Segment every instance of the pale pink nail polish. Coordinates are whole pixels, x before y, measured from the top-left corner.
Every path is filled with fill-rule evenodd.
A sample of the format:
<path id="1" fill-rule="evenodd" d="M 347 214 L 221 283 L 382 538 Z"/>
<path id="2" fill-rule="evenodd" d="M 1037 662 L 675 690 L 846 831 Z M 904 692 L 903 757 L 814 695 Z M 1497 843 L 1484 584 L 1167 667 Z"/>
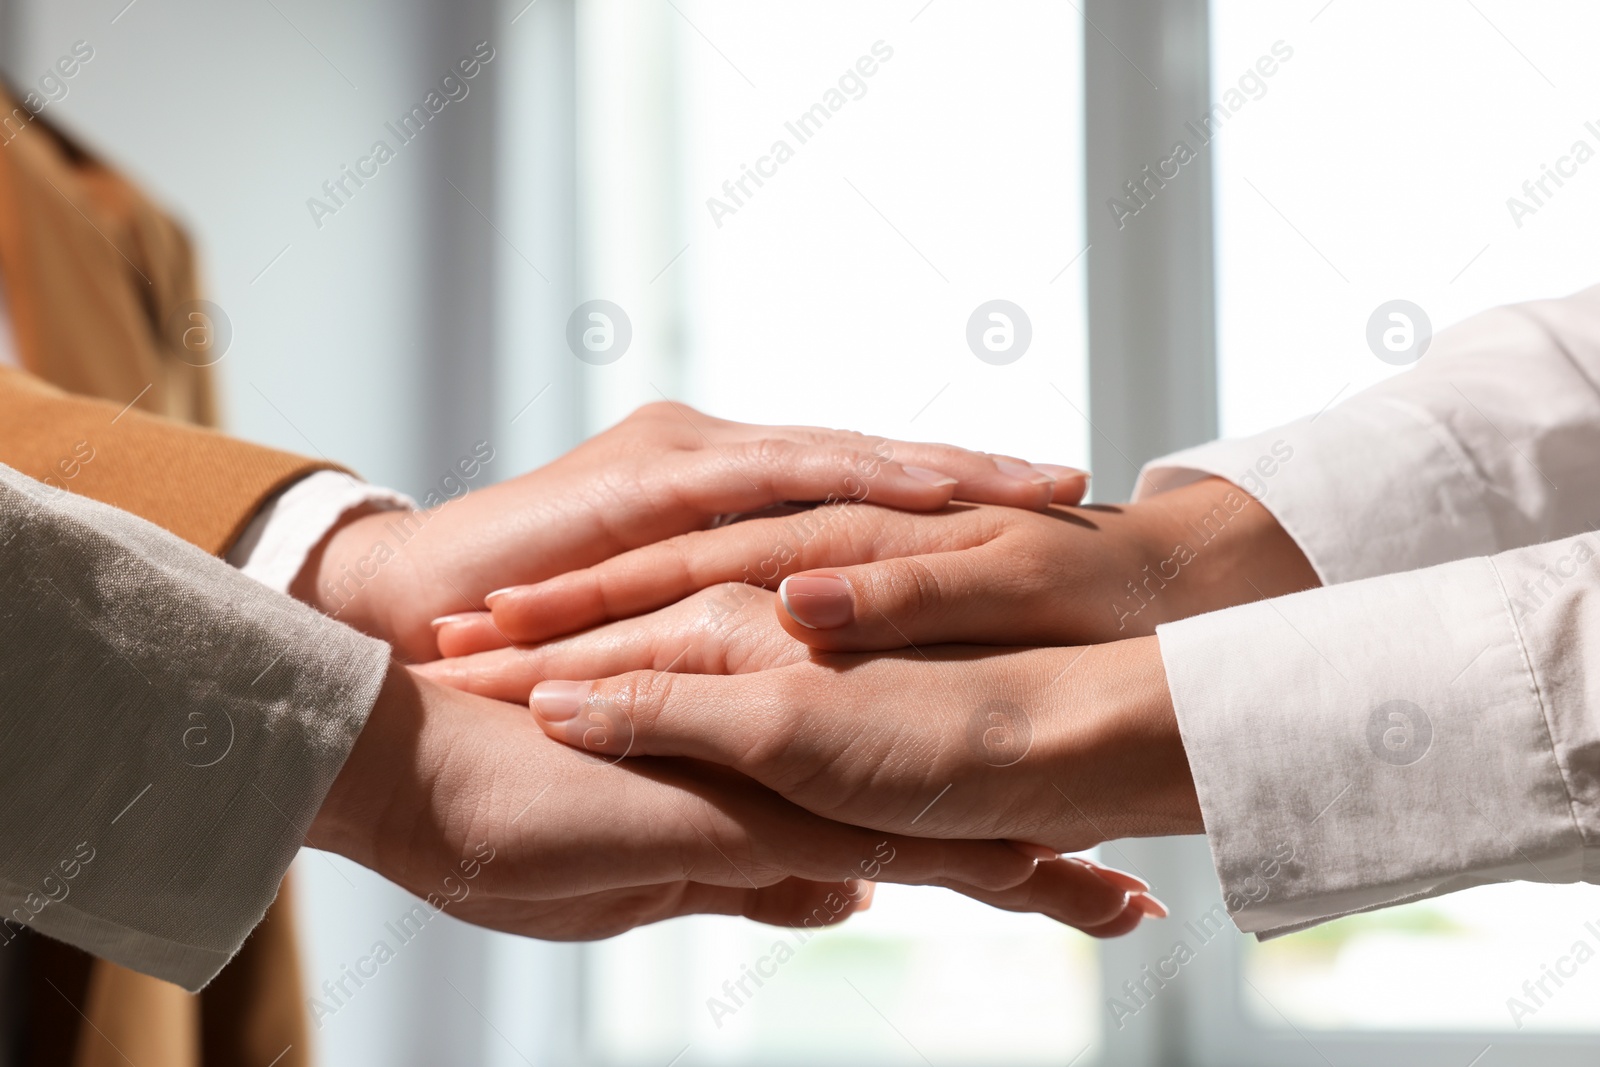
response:
<path id="1" fill-rule="evenodd" d="M 799 624 L 812 629 L 832 629 L 845 625 L 854 619 L 853 598 L 848 584 L 841 577 L 830 575 L 790 576 L 779 585 L 779 596 L 786 610 Z"/>
<path id="2" fill-rule="evenodd" d="M 955 486 L 959 480 L 942 472 L 918 466 L 906 465 L 902 469 L 909 476 L 919 481 L 937 487 Z"/>
<path id="3" fill-rule="evenodd" d="M 1033 469 L 1049 476 L 1054 480 L 1059 481 L 1067 480 L 1081 477 L 1087 482 L 1091 477 L 1089 472 L 1079 469 L 1061 465 L 1036 463 L 1031 465 Z"/>
<path id="4" fill-rule="evenodd" d="M 1050 475 L 1041 471 L 1030 465 L 1009 460 L 1001 459 L 995 461 L 997 469 L 1005 475 L 1036 485 L 1052 484 L 1056 480 Z"/>
<path id="5" fill-rule="evenodd" d="M 545 681 L 536 685 L 530 696 L 530 707 L 540 718 L 553 723 L 565 722 L 575 718 L 588 697 L 592 687 L 590 682 L 560 681 Z"/>
<path id="6" fill-rule="evenodd" d="M 485 598 L 485 605 L 492 608 L 493 604 L 496 599 L 515 591 L 520 587 L 507 587 L 487 593 Z"/>
<path id="7" fill-rule="evenodd" d="M 1170 911 L 1166 905 L 1157 898 L 1147 893 L 1135 893 L 1130 897 L 1130 901 L 1135 907 L 1146 915 L 1153 918 L 1166 918 L 1170 915 Z"/>
<path id="8" fill-rule="evenodd" d="M 447 625 L 467 620 L 472 617 L 469 613 L 465 613 L 442 616 L 434 619 L 430 624 L 433 630 L 437 631 Z"/>

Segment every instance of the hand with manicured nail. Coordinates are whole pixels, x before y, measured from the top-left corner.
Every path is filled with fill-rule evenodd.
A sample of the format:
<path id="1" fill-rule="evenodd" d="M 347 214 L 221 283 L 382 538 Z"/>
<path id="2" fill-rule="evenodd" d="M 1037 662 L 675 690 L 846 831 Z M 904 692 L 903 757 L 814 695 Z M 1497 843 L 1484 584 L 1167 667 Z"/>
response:
<path id="1" fill-rule="evenodd" d="M 638 670 L 677 672 L 649 676 L 668 682 L 696 674 L 738 674 L 770 694 L 786 679 L 810 683 L 820 680 L 809 650 L 785 633 L 775 618 L 775 594 L 740 583 L 707 589 L 665 609 L 531 647 L 506 648 L 436 661 L 416 669 L 432 680 L 501 700 L 526 702 L 536 685 L 549 679 L 604 678 Z M 612 714 L 616 705 L 588 682 L 552 681 L 541 687 L 541 707 L 579 710 L 566 718 L 545 720 L 554 736 L 593 750 L 604 749 L 608 732 L 613 748 L 638 753 L 651 740 L 635 731 L 631 718 Z M 1166 911 L 1141 882 L 1103 868 L 1093 868 L 1130 894 L 1126 912 L 1111 926 L 1097 920 L 1100 915 L 1058 904 L 1055 916 L 1103 937 L 1127 931 L 1140 915 L 1161 916 Z M 957 757 L 978 753 L 986 771 L 1009 757 L 991 751 L 995 726 L 981 721 L 982 710 L 976 704 L 958 726 Z M 727 718 L 715 723 L 731 747 L 762 741 L 752 732 L 768 719 L 743 706 L 727 706 Z M 980 897 L 1005 908 L 1043 891 L 1043 887 L 1079 877 L 1069 866 L 1042 863 L 1038 879 L 1011 893 L 1011 904 L 997 897 Z M 1065 846 L 1043 835 L 1038 823 L 1015 826 L 1017 846 L 1041 858 L 1053 856 Z M 833 740 L 847 746 L 850 709 L 841 705 L 816 725 L 821 729 L 838 728 Z M 931 810 L 922 821 L 912 818 L 907 828 L 910 833 L 946 833 L 962 829 L 934 818 Z M 1054 811 L 1069 803 L 1049 785 L 1037 802 Z M 805 769 L 831 760 L 832 751 L 802 757 Z M 853 806 L 836 810 L 853 821 L 869 818 L 865 810 Z M 975 793 L 963 786 L 961 803 L 971 803 Z M 595 730 L 607 724 L 628 723 L 624 730 Z M 687 679 L 684 684 L 717 683 L 725 679 Z M 1102 816 L 1101 826 L 1118 826 L 1115 816 Z M 895 728 L 881 714 L 874 719 L 884 729 Z M 701 724 L 713 726 L 714 713 L 709 709 Z M 1092 807 L 1097 799 L 1087 794 L 1078 801 Z M 742 693 L 729 691 L 727 697 L 736 705 Z M 899 706 L 887 702 L 878 710 L 894 712 Z M 930 722 L 938 719 L 937 709 L 928 709 Z"/>
<path id="2" fill-rule="evenodd" d="M 817 654 L 804 662 L 727 677 L 637 670 L 610 678 L 541 681 L 532 691 L 534 718 L 558 741 L 605 755 L 672 755 L 728 765 L 822 816 L 887 832 L 958 838 L 1006 838 L 1073 852 L 1128 834 L 1200 832 L 1200 816 L 1155 637 L 1085 647 L 1001 649 L 947 646 L 877 654 Z M 627 726 L 598 733 L 589 728 L 597 717 Z"/>
<path id="3" fill-rule="evenodd" d="M 779 632 L 770 592 L 730 584 L 709 589 L 664 610 L 530 648 L 501 649 L 424 667 L 434 679 L 509 699 L 530 693 L 535 717 L 552 737 L 581 749 L 616 756 L 673 755 L 720 763 L 747 774 L 822 816 L 893 832 L 954 837 L 997 837 L 1073 852 L 1119 836 L 1200 831 L 1198 807 L 1154 637 L 1080 648 L 1009 649 L 939 647 L 875 656 L 811 653 Z M 625 729 L 594 730 L 595 723 L 627 724 Z"/>
<path id="4" fill-rule="evenodd" d="M 723 768 L 683 761 L 598 759 L 550 741 L 522 708 L 439 687 L 396 664 L 307 835 L 309 845 L 342 853 L 423 897 L 449 896 L 451 915 L 499 930 L 557 940 L 603 938 L 641 924 L 690 913 L 735 914 L 774 924 L 820 926 L 843 920 L 870 901 L 869 881 L 943 885 L 999 907 L 1038 912 L 1107 936 L 1135 926 L 1143 913 L 1123 878 L 1037 859 L 1002 841 L 923 840 L 829 822 L 789 803 L 748 778 Z"/>
<path id="5" fill-rule="evenodd" d="M 1317 578 L 1294 541 L 1253 497 L 1222 479 L 1207 479 L 1135 504 L 1112 507 L 1053 507 L 1040 513 L 999 507 L 956 505 L 925 515 L 848 503 L 788 516 L 758 519 L 672 538 L 495 598 L 490 616 L 466 617 L 440 629 L 439 644 L 448 655 L 514 642 L 529 642 L 657 608 L 715 583 L 738 581 L 781 590 L 784 627 L 799 640 L 823 650 L 881 650 L 925 643 L 1080 644 L 1152 634 L 1157 623 L 1317 585 Z"/>
<path id="6" fill-rule="evenodd" d="M 762 427 L 708 417 L 679 403 L 650 404 L 545 467 L 413 514 L 386 512 L 352 517 L 332 533 L 305 567 L 294 594 L 366 632 L 390 641 L 407 658 L 420 662 L 438 655 L 431 621 L 454 613 L 478 611 L 495 589 L 543 580 L 660 539 L 710 527 L 723 516 L 754 512 L 793 501 L 868 500 L 895 508 L 930 512 L 958 498 L 1037 509 L 1082 498 L 1087 480 L 1079 471 L 1037 468 L 947 446 L 894 442 L 850 432 L 802 427 Z M 462 478 L 493 479 L 482 470 L 494 457 L 486 442 L 462 470 Z"/>
<path id="7" fill-rule="evenodd" d="M 677 756 L 721 764 L 755 779 L 817 815 L 886 832 L 957 838 L 1001 838 L 1075 852 L 1115 837 L 1201 832 L 1199 811 L 1156 640 L 1140 638 L 1083 648 L 997 649 L 950 646 L 874 655 L 820 654 L 789 665 L 724 677 L 640 670 L 607 678 L 544 680 L 531 691 L 533 715 L 551 737 L 580 749 L 612 756 Z M 626 725 L 596 732 L 595 721 Z"/>

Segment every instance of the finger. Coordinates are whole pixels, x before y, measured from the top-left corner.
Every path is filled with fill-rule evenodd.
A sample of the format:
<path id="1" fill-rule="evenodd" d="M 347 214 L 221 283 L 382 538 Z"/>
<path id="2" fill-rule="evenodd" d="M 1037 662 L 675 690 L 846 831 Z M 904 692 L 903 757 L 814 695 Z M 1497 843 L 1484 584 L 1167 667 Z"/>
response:
<path id="1" fill-rule="evenodd" d="M 788 875 L 828 882 L 847 878 L 915 885 L 943 885 L 953 881 L 995 893 L 1016 887 L 1031 878 L 1038 863 L 1002 841 L 920 838 L 873 830 L 823 818 L 789 802 L 724 766 L 647 759 L 627 762 L 647 775 L 657 775 L 711 801 L 704 809 L 682 811 L 661 821 L 674 831 L 662 844 L 673 845 L 694 865 L 683 873 L 694 880 L 723 884 L 765 885 Z M 744 788 L 737 818 L 716 806 L 726 804 L 731 788 Z"/>
<path id="2" fill-rule="evenodd" d="M 1082 865 L 1104 879 L 1133 893 L 1148 894 L 1151 887 L 1141 878 L 1115 868 L 1110 868 L 1083 857 L 1063 857 L 1068 860 Z"/>
<path id="3" fill-rule="evenodd" d="M 782 747 L 803 717 L 798 700 L 785 702 L 773 699 L 784 670 L 733 677 L 711 677 L 640 670 L 592 681 L 546 680 L 531 691 L 529 705 L 536 723 L 549 737 L 579 751 L 607 757 L 644 756 L 685 757 L 727 767 L 760 781 L 761 750 Z"/>
<path id="4" fill-rule="evenodd" d="M 488 612 L 466 612 L 441 617 L 432 621 L 436 642 L 441 657 L 463 656 L 508 646 L 511 642 L 497 627 L 493 618 Z"/>
<path id="5" fill-rule="evenodd" d="M 779 621 L 791 635 L 815 648 L 832 651 L 872 651 L 935 643 L 1016 644 L 1052 643 L 1060 628 L 1057 613 L 1059 594 L 1024 578 L 1007 583 L 1005 577 L 1017 569 L 1009 564 L 1007 542 L 1003 539 L 959 551 L 883 559 L 855 566 L 806 571 L 789 575 L 779 584 Z"/>
<path id="6" fill-rule="evenodd" d="M 736 583 L 728 587 L 715 587 L 654 613 L 609 624 L 578 634 L 527 647 L 508 648 L 434 661 L 416 668 L 417 672 L 443 684 L 498 700 L 526 703 L 533 686 L 548 678 L 605 677 L 642 669 L 707 674 L 732 674 L 777 667 L 809 659 L 809 649 L 789 637 L 776 623 L 770 603 L 775 594 Z"/>
<path id="7" fill-rule="evenodd" d="M 1040 913 L 1089 933 L 1112 927 L 1120 927 L 1130 910 L 1131 896 L 1127 889 L 1098 874 L 1087 865 L 1064 859 L 1040 863 L 1030 878 L 1016 886 L 1001 890 L 989 890 L 976 887 L 952 887 L 977 900 L 1010 911 Z M 1144 916 L 1143 912 L 1134 910 L 1133 925 Z"/>
<path id="8" fill-rule="evenodd" d="M 556 901 L 539 900 L 510 902 L 498 897 L 486 907 L 485 898 L 475 895 L 464 900 L 457 914 L 468 921 L 477 921 L 548 940 L 583 941 L 608 938 L 634 928 L 677 917 L 705 914 L 741 916 L 772 925 L 818 927 L 835 924 L 870 907 L 871 884 L 856 881 L 820 882 L 798 878 L 786 878 L 764 887 L 724 886 L 686 880 L 594 891 Z"/>
<path id="9" fill-rule="evenodd" d="M 1061 505 L 1079 505 L 1087 493 L 1091 478 L 1090 472 L 1073 468 L 1050 464 L 1035 464 L 1036 468 L 1047 473 L 1051 473 L 1056 479 L 1051 503 Z"/>
<path id="10" fill-rule="evenodd" d="M 959 480 L 939 469 L 888 460 L 869 451 L 834 445 L 810 445 L 778 438 L 765 438 L 667 454 L 649 469 L 650 491 L 671 493 L 670 505 L 681 511 L 706 517 L 751 511 L 788 501 L 821 502 L 870 499 L 882 505 L 916 511 L 936 510 L 951 502 Z"/>
<path id="11" fill-rule="evenodd" d="M 678 760 L 632 759 L 619 766 L 605 766 L 573 751 L 576 788 L 555 789 L 536 795 L 540 817 L 524 819 L 517 832 L 540 835 L 538 868 L 520 869 L 512 863 L 493 872 L 500 893 L 549 899 L 626 886 L 683 880 L 756 889 L 791 876 L 832 883 L 854 878 L 921 885 L 955 881 L 989 890 L 1005 890 L 1030 878 L 1036 863 L 1001 841 L 914 838 L 831 821 L 794 804 L 727 767 Z M 585 826 L 582 833 L 540 834 L 536 826 Z"/>
<path id="12" fill-rule="evenodd" d="M 526 643 L 656 609 L 713 585 L 735 581 L 770 588 L 789 573 L 822 567 L 846 565 L 926 551 L 931 543 L 961 547 L 982 543 L 1000 533 L 1000 513 L 961 508 L 933 515 L 913 515 L 870 506 L 841 505 L 814 509 L 792 516 L 751 520 L 715 530 L 695 532 L 624 553 L 592 567 L 560 575 L 539 584 L 497 591 L 488 598 L 495 623 L 510 640 Z"/>
<path id="13" fill-rule="evenodd" d="M 833 925 L 870 906 L 872 883 L 855 880 L 831 883 L 811 881 L 799 878 L 789 878 L 770 886 L 748 891 L 740 914 L 747 918 L 772 925 L 815 927 Z"/>
<path id="14" fill-rule="evenodd" d="M 957 479 L 955 500 L 1039 509 L 1052 502 L 1077 503 L 1088 485 L 1086 471 L 1052 464 L 1033 464 L 1018 457 L 987 454 L 951 445 L 867 438 L 849 432 L 801 427 L 776 427 L 773 432 L 800 441 L 817 445 L 853 443 L 901 463 L 933 468 Z M 1062 479 L 1069 483 L 1064 489 L 1059 486 Z"/>
<path id="15" fill-rule="evenodd" d="M 699 914 L 720 914 L 737 915 L 770 925 L 819 927 L 837 924 L 869 906 L 871 900 L 870 883 L 852 880 L 825 883 L 791 876 L 769 886 L 737 888 L 687 882 L 674 911 L 676 915 Z"/>

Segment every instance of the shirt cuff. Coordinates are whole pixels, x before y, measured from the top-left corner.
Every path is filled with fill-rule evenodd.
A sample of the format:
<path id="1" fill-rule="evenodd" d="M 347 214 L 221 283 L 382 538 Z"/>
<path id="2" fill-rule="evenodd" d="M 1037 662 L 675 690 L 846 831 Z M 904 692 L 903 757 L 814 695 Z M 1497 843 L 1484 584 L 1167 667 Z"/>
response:
<path id="1" fill-rule="evenodd" d="M 263 505 L 224 559 L 249 577 L 278 592 L 287 592 L 311 553 L 346 513 L 360 506 L 370 506 L 380 510 L 404 510 L 416 508 L 415 502 L 403 494 L 363 483 L 344 472 L 324 470 L 303 477 Z"/>
<path id="2" fill-rule="evenodd" d="M 1422 409 L 1387 396 L 1330 410 L 1253 436 L 1212 442 L 1155 460 L 1140 473 L 1137 500 L 1214 475 L 1232 481 L 1261 502 L 1302 550 L 1325 586 L 1492 553 L 1502 547 L 1484 503 L 1495 491 L 1478 474 L 1448 431 Z M 1383 479 L 1382 471 L 1405 471 L 1404 477 Z"/>
<path id="3" fill-rule="evenodd" d="M 1257 602 L 1161 626 L 1156 631 L 1225 903 L 1240 929 L 1268 937 L 1355 912 L 1504 880 L 1575 881 L 1582 875 L 1582 843 L 1547 721 L 1501 578 L 1491 561 L 1479 558 Z"/>

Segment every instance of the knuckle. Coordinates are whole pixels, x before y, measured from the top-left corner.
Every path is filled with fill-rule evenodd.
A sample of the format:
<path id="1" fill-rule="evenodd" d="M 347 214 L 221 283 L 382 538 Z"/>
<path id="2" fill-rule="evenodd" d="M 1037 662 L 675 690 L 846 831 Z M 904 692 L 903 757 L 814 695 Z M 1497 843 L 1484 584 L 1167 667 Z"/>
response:
<path id="1" fill-rule="evenodd" d="M 650 733 L 662 723 L 666 715 L 673 687 L 673 675 L 654 671 L 635 671 L 621 677 L 607 699 L 612 708 L 632 725 L 634 730 L 641 734 Z"/>
<path id="2" fill-rule="evenodd" d="M 944 606 L 943 590 L 939 577 L 924 561 L 912 559 L 899 559 L 890 562 L 886 570 L 888 598 L 895 609 L 908 615 L 936 615 Z"/>
<path id="3" fill-rule="evenodd" d="M 765 472 L 776 472 L 785 470 L 801 453 L 803 447 L 790 441 L 778 438 L 762 437 L 744 443 L 741 447 L 742 458 L 747 466 Z"/>

